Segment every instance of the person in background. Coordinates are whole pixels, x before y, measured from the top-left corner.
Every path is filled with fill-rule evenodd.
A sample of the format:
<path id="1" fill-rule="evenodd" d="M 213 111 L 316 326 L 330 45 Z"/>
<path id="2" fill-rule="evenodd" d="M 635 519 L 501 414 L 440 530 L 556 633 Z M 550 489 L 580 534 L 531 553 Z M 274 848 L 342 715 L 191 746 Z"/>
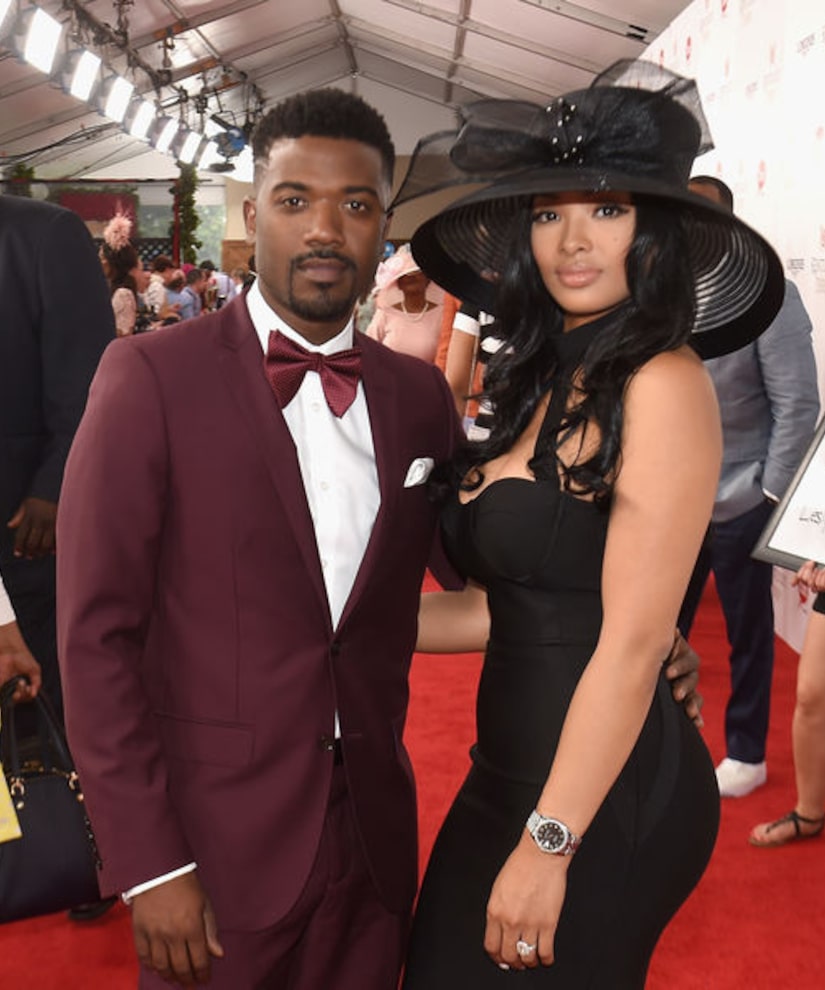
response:
<path id="1" fill-rule="evenodd" d="M 465 590 L 423 594 L 417 648 L 430 653 L 486 649 L 476 700 L 477 730 L 471 769 L 438 835 L 420 892 L 404 980 L 405 990 L 490 990 L 512 986 L 643 989 L 651 953 L 665 926 L 699 881 L 713 850 L 721 809 L 712 760 L 700 733 L 672 699 L 661 665 L 674 640 L 678 611 L 712 509 L 722 450 L 721 426 L 712 383 L 700 357 L 743 345 L 770 323 L 782 299 L 780 259 L 757 233 L 686 189 L 691 163 L 711 142 L 695 83 L 648 61 L 615 63 L 588 88 L 540 105 L 490 99 L 469 105 L 456 132 L 425 138 L 394 203 L 405 203 L 405 189 L 436 192 L 418 179 L 418 168 L 476 188 L 418 228 L 411 241 L 414 257 L 452 294 L 496 315 L 500 347 L 488 365 L 485 388 L 494 414 L 488 439 L 465 444 L 454 462 L 437 476 L 446 551 L 467 580 Z M 696 301 L 724 285 L 727 319 L 706 318 Z"/>
<path id="2" fill-rule="evenodd" d="M 139 305 L 138 294 L 148 288 L 149 276 L 144 270 L 137 251 L 131 241 L 132 221 L 126 214 L 118 213 L 104 227 L 100 256 L 104 272 L 109 283 L 117 337 L 134 334 L 138 321 Z"/>
<path id="3" fill-rule="evenodd" d="M 230 275 L 216 268 L 215 263 L 206 258 L 199 266 L 206 276 L 208 281 L 206 292 L 214 298 L 208 309 L 218 309 L 235 296 L 235 284 Z"/>
<path id="4" fill-rule="evenodd" d="M 29 684 L 20 686 L 15 693 L 15 701 L 29 700 L 36 696 L 41 687 L 42 679 L 40 666 L 32 655 L 26 644 L 20 631 L 12 605 L 0 575 L 0 687 L 14 676 L 23 675 L 29 679 Z"/>
<path id="5" fill-rule="evenodd" d="M 796 790 L 796 800 L 791 811 L 774 820 L 756 825 L 748 838 L 752 845 L 762 848 L 774 848 L 788 843 L 821 835 L 825 826 L 825 570 L 812 561 L 807 561 L 795 575 L 793 583 L 816 593 L 799 659 L 796 689 L 796 699 L 792 723 L 792 740 Z"/>
<path id="6" fill-rule="evenodd" d="M 187 301 L 183 294 L 183 290 L 186 283 L 186 277 L 181 269 L 173 269 L 171 276 L 165 290 L 165 305 L 171 310 L 173 315 L 165 321 L 165 325 L 170 325 L 175 322 L 179 322 L 181 318 L 181 311 L 184 304 Z"/>
<path id="7" fill-rule="evenodd" d="M 782 498 L 813 436 L 819 411 L 816 365 L 813 349 L 811 323 L 795 284 L 787 280 L 782 308 L 768 330 L 747 347 L 707 362 L 721 409 L 724 444 L 723 464 L 712 519 L 689 585 L 677 624 L 687 639 L 709 574 L 713 572 L 728 634 L 731 689 L 725 713 L 726 756 L 715 769 L 722 797 L 744 797 L 767 780 L 766 750 L 774 656 L 774 619 L 771 564 L 751 558 L 751 553 L 777 502 Z M 711 176 L 693 176 L 689 188 L 733 215 L 733 193 L 721 180 Z"/>
<path id="8" fill-rule="evenodd" d="M 232 269 L 231 276 L 234 286 L 234 295 L 240 294 L 247 286 L 247 282 L 249 277 L 249 272 L 244 266 L 239 266 Z"/>
<path id="9" fill-rule="evenodd" d="M 42 668 L 43 689 L 61 719 L 64 707 L 57 658 L 55 620 L 55 524 L 65 462 L 86 402 L 88 388 L 102 352 L 116 334 L 111 302 L 93 241 L 83 221 L 74 212 L 52 204 L 22 197 L 0 195 L 0 297 L 4 302 L 0 324 L 0 571 L 23 638 Z"/>
<path id="10" fill-rule="evenodd" d="M 396 351 L 418 357 L 434 364 L 440 340 L 444 293 L 420 268 L 412 256 L 408 244 L 403 244 L 386 260 L 380 264 L 375 277 L 375 312 L 366 330 L 366 334 Z"/>
<path id="11" fill-rule="evenodd" d="M 203 293 L 206 287 L 208 278 L 200 268 L 192 268 L 185 274 L 185 284 L 181 292 L 182 301 L 180 305 L 180 320 L 188 320 L 201 315 L 203 308 Z"/>
<path id="12" fill-rule="evenodd" d="M 456 403 L 456 407 L 462 417 L 468 437 L 473 440 L 487 439 L 492 423 L 492 409 L 483 394 L 484 373 L 488 363 L 500 345 L 494 331 L 494 317 L 469 304 L 463 304 L 455 315 L 447 356 L 445 373 Z"/>
<path id="13" fill-rule="evenodd" d="M 159 255 L 152 261 L 149 283 L 144 294 L 147 305 L 159 318 L 166 302 L 166 291 L 175 271 L 175 266 L 172 260 L 166 255 Z"/>

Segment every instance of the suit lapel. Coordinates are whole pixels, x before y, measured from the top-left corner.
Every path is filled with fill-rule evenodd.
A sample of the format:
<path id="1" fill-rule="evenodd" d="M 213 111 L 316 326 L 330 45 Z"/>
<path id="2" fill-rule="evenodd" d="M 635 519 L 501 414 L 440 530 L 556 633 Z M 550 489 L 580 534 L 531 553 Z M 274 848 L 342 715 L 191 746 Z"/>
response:
<path id="1" fill-rule="evenodd" d="M 219 334 L 221 347 L 220 364 L 231 396 L 240 412 L 244 422 L 267 467 L 270 478 L 283 506 L 287 523 L 294 534 L 309 574 L 329 622 L 329 606 L 321 569 L 315 534 L 294 442 L 264 374 L 262 352 L 259 340 L 244 303 L 241 298 L 225 307 L 222 312 L 225 316 Z"/>
<path id="2" fill-rule="evenodd" d="M 362 350 L 362 379 L 369 414 L 380 494 L 380 505 L 365 552 L 339 623 L 339 629 L 354 608 L 366 585 L 383 550 L 383 545 L 400 493 L 400 476 L 399 452 L 397 443 L 399 406 L 391 369 L 382 359 L 383 346 L 360 334 L 358 340 Z"/>

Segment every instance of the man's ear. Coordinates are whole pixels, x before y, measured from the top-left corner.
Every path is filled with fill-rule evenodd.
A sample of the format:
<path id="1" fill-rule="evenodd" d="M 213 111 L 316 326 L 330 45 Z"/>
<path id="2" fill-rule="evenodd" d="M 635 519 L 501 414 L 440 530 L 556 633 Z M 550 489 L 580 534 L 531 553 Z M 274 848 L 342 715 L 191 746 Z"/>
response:
<path id="1" fill-rule="evenodd" d="M 246 242 L 251 245 L 255 243 L 256 229 L 256 207 L 255 200 L 250 197 L 245 197 L 242 204 L 246 235 Z"/>

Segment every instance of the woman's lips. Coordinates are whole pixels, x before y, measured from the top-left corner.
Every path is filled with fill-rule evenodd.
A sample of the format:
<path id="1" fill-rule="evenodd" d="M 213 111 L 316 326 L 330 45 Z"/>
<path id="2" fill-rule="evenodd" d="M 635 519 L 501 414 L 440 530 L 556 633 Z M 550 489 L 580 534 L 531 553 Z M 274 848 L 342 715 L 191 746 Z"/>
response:
<path id="1" fill-rule="evenodd" d="M 563 268 L 557 269 L 556 274 L 560 282 L 565 286 L 569 288 L 582 288 L 590 285 L 598 278 L 599 272 L 596 268 L 589 267 L 587 268 Z"/>

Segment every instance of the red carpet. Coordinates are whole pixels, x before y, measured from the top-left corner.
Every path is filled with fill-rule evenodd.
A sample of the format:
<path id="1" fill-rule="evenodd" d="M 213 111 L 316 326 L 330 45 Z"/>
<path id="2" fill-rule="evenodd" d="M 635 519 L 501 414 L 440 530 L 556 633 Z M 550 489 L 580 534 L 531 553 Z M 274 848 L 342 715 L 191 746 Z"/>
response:
<path id="1" fill-rule="evenodd" d="M 825 838 L 772 851 L 750 848 L 746 838 L 752 825 L 790 809 L 794 796 L 790 741 L 790 718 L 793 707 L 796 654 L 778 641 L 767 785 L 745 799 L 723 801 L 722 831 L 713 858 L 702 883 L 668 929 L 653 959 L 648 990 L 819 990 L 825 986 L 820 958 L 825 938 Z M 121 906 L 99 921 L 77 926 L 56 915 L 0 927 L 0 987 L 4 990 L 132 990 L 136 983 L 127 910 Z M 468 748 L 472 740 L 473 701 L 480 660 L 475 655 L 456 657 L 418 656 L 414 662 L 408 740 L 419 778 L 422 855 L 428 853 L 439 824 L 466 769 Z M 723 757 L 722 715 L 728 688 L 725 634 L 713 591 L 707 594 L 696 623 L 692 643 L 703 658 L 702 681 L 706 727 L 704 731 L 715 760 Z"/>

